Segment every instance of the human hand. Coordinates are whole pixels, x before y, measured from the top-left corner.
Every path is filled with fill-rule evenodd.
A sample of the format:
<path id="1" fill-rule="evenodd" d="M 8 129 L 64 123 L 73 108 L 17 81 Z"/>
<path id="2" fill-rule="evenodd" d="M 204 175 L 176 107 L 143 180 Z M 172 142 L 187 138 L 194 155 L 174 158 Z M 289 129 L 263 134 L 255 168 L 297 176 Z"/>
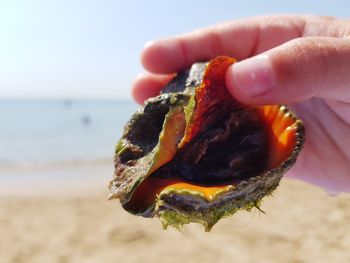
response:
<path id="1" fill-rule="evenodd" d="M 288 173 L 288 177 L 297 178 L 322 187 L 330 193 L 349 192 L 350 188 L 350 19 L 339 19 L 324 17 L 292 15 L 294 16 L 271 16 L 237 20 L 193 32 L 185 35 L 150 43 L 143 49 L 142 62 L 145 68 L 150 72 L 139 77 L 133 84 L 132 93 L 136 101 L 141 103 L 149 97 L 157 95 L 162 87 L 172 78 L 173 74 L 198 61 L 205 61 L 220 55 L 227 55 L 236 58 L 240 61 L 229 68 L 226 75 L 227 88 L 236 99 L 247 104 L 288 104 L 304 122 L 306 131 L 306 142 L 296 164 Z"/>

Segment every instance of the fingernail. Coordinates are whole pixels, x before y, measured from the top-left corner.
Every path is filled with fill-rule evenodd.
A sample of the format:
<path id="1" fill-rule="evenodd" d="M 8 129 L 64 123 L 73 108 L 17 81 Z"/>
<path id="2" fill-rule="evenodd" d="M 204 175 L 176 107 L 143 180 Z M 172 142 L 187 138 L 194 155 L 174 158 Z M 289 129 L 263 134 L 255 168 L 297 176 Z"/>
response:
<path id="1" fill-rule="evenodd" d="M 239 90 L 247 96 L 251 97 L 255 97 L 263 95 L 269 92 L 273 88 L 274 84 L 274 75 L 271 63 L 269 59 L 266 55 L 258 55 L 258 56 L 244 60 L 240 62 L 236 63 L 230 68 L 234 84 L 234 88 Z"/>

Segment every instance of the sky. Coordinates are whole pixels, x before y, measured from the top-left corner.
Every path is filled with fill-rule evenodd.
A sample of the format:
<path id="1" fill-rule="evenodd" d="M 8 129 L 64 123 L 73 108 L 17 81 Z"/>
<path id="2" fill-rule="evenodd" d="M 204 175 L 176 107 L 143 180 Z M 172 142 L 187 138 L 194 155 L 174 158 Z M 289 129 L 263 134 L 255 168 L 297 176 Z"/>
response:
<path id="1" fill-rule="evenodd" d="M 135 76 L 143 71 L 139 59 L 141 51 L 146 41 L 172 36 L 232 19 L 261 15 L 281 13 L 305 13 L 346 17 L 350 9 L 350 1 L 302 0 L 287 1 L 275 0 L 270 1 L 246 0 L 242 1 L 224 0 L 219 1 L 199 0 L 190 1 L 182 0 L 173 1 L 157 0 L 138 1 L 132 0 L 114 1 L 100 0 L 96 1 L 82 0 L 22 0 L 0 0 L 0 98 L 114 98 L 130 99 L 130 86 Z"/>

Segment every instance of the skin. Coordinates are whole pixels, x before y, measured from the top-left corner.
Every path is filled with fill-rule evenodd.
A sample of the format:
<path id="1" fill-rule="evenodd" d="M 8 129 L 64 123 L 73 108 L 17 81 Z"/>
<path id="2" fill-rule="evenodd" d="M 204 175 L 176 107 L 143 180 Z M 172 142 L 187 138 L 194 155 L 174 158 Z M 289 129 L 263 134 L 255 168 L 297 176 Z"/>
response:
<path id="1" fill-rule="evenodd" d="M 226 55 L 237 58 L 238 62 L 228 69 L 226 75 L 227 88 L 235 98 L 245 104 L 255 105 L 270 104 L 288 104 L 304 122 L 306 130 L 306 142 L 296 164 L 288 173 L 288 177 L 300 179 L 321 187 L 330 193 L 350 192 L 350 19 L 339 19 L 328 17 L 290 15 L 292 16 L 270 16 L 236 20 L 199 30 L 183 35 L 147 43 L 141 55 L 142 64 L 149 73 L 141 75 L 136 79 L 132 87 L 133 98 L 139 103 L 150 97 L 157 95 L 159 91 L 172 77 L 175 73 L 198 61 L 206 61 L 219 55 Z"/>

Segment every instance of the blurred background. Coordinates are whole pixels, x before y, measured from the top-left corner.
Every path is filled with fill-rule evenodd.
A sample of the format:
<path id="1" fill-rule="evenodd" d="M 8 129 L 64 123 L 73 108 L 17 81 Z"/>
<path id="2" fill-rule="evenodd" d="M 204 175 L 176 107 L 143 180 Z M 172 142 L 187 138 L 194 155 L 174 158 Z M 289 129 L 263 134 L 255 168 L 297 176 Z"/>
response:
<path id="1" fill-rule="evenodd" d="M 116 203 L 107 201 L 107 183 L 112 178 L 114 146 L 121 134 L 123 125 L 138 107 L 131 99 L 129 87 L 137 74 L 143 71 L 138 57 L 146 41 L 175 35 L 236 18 L 279 13 L 305 13 L 343 17 L 349 16 L 350 5 L 348 1 L 228 1 L 155 1 L 94 1 L 84 0 L 39 1 L 0 0 L 0 234 L 0 262 L 141 262 L 180 262 L 303 262 L 350 262 L 350 220 L 349 195 L 341 195 L 336 198 L 330 197 L 321 190 L 301 182 L 285 180 L 272 198 L 267 198 L 262 207 L 266 214 L 256 211 L 251 213 L 243 212 L 218 224 L 210 234 L 204 233 L 201 227 L 192 224 L 180 232 L 173 230 L 163 231 L 159 222 L 130 216 Z"/>

